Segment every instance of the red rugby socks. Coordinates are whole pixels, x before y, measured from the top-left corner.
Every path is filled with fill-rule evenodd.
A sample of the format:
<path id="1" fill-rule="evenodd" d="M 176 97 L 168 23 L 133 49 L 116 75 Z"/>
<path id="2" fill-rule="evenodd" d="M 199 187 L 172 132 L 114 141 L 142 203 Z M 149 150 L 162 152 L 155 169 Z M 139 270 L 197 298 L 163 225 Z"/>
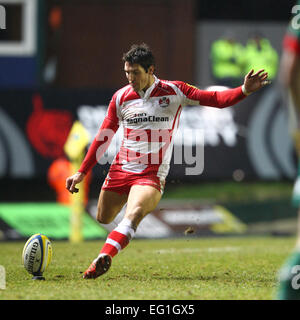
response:
<path id="1" fill-rule="evenodd" d="M 130 220 L 126 218 L 124 218 L 114 230 L 110 233 L 109 234 L 104 245 L 101 250 L 99 256 L 102 255 L 107 254 L 113 257 L 119 252 L 127 246 L 132 238 L 133 238 L 135 231 Z"/>

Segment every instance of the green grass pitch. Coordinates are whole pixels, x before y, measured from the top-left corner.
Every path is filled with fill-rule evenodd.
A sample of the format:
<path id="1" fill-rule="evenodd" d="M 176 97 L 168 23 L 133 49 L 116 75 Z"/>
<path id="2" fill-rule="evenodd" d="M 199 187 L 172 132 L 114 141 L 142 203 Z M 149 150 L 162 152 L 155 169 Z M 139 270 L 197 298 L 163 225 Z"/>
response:
<path id="1" fill-rule="evenodd" d="M 112 266 L 108 273 L 95 280 L 88 280 L 82 279 L 82 274 L 99 252 L 104 240 L 88 241 L 78 244 L 72 244 L 66 241 L 52 241 L 53 251 L 53 259 L 48 269 L 44 274 L 46 281 L 34 281 L 21 264 L 21 256 L 24 243 L 20 242 L 0 243 L 0 265 L 4 266 L 6 273 L 6 288 L 0 291 L 0 300 L 29 300 L 33 299 L 50 300 L 54 299 L 73 300 L 122 300 L 182 300 L 273 300 L 277 284 L 277 276 L 278 270 L 294 246 L 295 239 L 291 237 L 243 237 L 197 238 L 192 236 L 180 239 L 142 240 L 134 239 L 124 251 L 114 258 Z"/>

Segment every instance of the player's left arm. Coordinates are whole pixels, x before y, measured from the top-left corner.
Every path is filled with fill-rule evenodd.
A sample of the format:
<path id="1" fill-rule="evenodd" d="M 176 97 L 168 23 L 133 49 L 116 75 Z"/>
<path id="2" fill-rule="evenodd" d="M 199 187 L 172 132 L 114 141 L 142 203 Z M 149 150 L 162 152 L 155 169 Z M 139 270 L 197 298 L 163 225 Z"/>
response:
<path id="1" fill-rule="evenodd" d="M 245 76 L 243 85 L 239 86 L 239 87 L 222 91 L 211 91 L 201 90 L 193 86 L 186 84 L 181 88 L 186 97 L 186 103 L 192 105 L 199 104 L 205 106 L 209 106 L 219 108 L 223 108 L 231 106 L 237 103 L 252 93 L 260 89 L 271 82 L 267 80 L 268 74 L 263 68 L 255 73 L 253 69 Z"/>

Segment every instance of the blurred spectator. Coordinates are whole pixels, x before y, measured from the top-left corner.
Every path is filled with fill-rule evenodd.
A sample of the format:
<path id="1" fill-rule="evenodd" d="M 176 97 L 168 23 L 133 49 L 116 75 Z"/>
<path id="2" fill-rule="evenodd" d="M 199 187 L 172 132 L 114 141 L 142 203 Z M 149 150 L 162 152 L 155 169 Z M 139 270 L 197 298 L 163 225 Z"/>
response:
<path id="1" fill-rule="evenodd" d="M 281 60 L 279 79 L 285 91 L 287 98 L 287 103 L 289 111 L 290 128 L 290 132 L 294 140 L 295 149 L 298 156 L 298 176 L 295 183 L 293 192 L 292 203 L 298 210 L 298 233 L 296 245 L 293 251 L 285 262 L 280 271 L 279 278 L 280 282 L 276 298 L 280 300 L 300 300 L 300 296 L 299 279 L 298 281 L 300 270 L 300 24 L 296 29 L 291 20 L 291 22 L 283 42 L 283 52 Z M 300 0 L 298 0 L 298 5 L 300 5 Z"/>
<path id="2" fill-rule="evenodd" d="M 223 37 L 215 41 L 212 45 L 211 49 L 212 71 L 215 82 L 219 85 L 226 85 L 232 87 L 236 87 L 240 82 L 241 84 L 244 73 L 243 65 L 241 64 L 244 52 L 243 46 L 235 40 L 233 33 L 228 31 Z"/>
<path id="3" fill-rule="evenodd" d="M 278 55 L 276 51 L 272 46 L 269 40 L 265 38 L 258 32 L 256 32 L 249 39 L 246 44 L 243 58 L 244 58 L 244 69 L 243 73 L 248 72 L 252 69 L 259 70 L 264 69 L 268 72 L 270 81 L 276 77 L 278 69 Z"/>

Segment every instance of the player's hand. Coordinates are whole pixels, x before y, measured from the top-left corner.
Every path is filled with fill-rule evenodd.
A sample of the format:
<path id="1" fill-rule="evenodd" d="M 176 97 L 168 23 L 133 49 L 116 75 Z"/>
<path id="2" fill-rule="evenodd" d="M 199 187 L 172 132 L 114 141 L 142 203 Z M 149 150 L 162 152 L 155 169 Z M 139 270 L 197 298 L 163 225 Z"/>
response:
<path id="1" fill-rule="evenodd" d="M 255 73 L 254 72 L 253 68 L 245 77 L 244 80 L 244 90 L 245 88 L 247 94 L 253 93 L 254 92 L 271 83 L 271 81 L 267 80 L 268 76 L 268 73 L 263 71 L 265 70 L 263 69 L 261 69 Z"/>
<path id="2" fill-rule="evenodd" d="M 75 192 L 76 194 L 79 190 L 80 189 L 76 188 L 76 184 L 80 183 L 84 178 L 85 176 L 85 174 L 80 172 L 78 172 L 73 175 L 67 178 L 66 181 L 66 188 L 69 192 L 73 194 Z"/>

